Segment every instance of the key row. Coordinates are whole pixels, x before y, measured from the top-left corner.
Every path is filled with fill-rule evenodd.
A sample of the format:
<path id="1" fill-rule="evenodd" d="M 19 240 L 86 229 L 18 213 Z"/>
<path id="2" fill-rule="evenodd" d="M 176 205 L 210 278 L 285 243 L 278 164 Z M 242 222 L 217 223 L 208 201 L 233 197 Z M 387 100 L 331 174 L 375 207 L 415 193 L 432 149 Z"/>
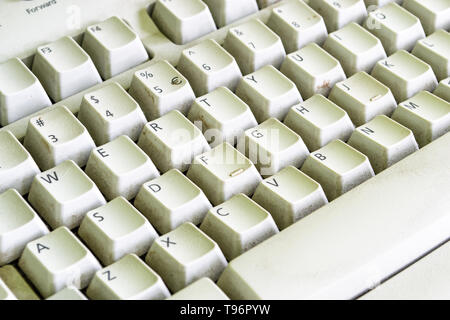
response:
<path id="1" fill-rule="evenodd" d="M 319 16 L 301 1 L 292 1 L 275 8 L 268 23 L 274 32 L 258 20 L 251 20 L 237 27 L 230 29 L 223 46 L 236 57 L 236 61 L 216 43 L 206 41 L 183 53 L 179 67 L 187 77 L 197 95 L 202 95 L 221 85 L 228 86 L 234 90 L 241 71 L 245 74 L 252 72 L 267 64 L 279 67 L 285 55 L 283 44 L 290 53 L 312 41 L 321 44 L 325 41 L 324 48 L 341 61 L 344 70 L 348 76 L 360 71 L 370 72 L 376 61 L 386 56 L 383 47 L 390 53 L 402 49 L 412 50 L 412 46 L 418 39 L 407 40 L 410 45 L 396 44 L 391 46 L 390 39 L 406 39 L 409 34 L 416 34 L 408 26 L 386 25 L 386 33 L 378 25 L 374 28 L 366 24 L 367 31 L 354 22 L 327 36 L 322 20 L 319 29 L 313 24 L 290 38 L 286 38 L 289 34 L 276 17 L 287 13 L 297 15 L 309 22 Z M 84 38 L 83 49 L 74 41 L 67 37 L 38 49 L 33 69 L 49 95 L 54 101 L 58 101 L 97 83 L 99 78 L 92 62 L 96 65 L 102 77 L 107 79 L 145 61 L 148 57 L 137 35 L 121 20 L 115 16 L 99 24 L 89 27 Z M 37 79 L 18 59 L 9 61 L 0 67 L 5 70 L 5 81 L 0 81 L 0 90 L 6 98 L 0 109 L 1 124 L 6 125 L 52 104 Z M 449 76 L 448 42 L 448 32 L 440 31 L 418 42 L 413 53 L 431 65 L 440 81 Z M 399 6 L 391 4 L 393 15 L 392 19 L 396 21 L 398 15 L 404 15 L 415 21 L 413 25 L 421 27 L 417 19 Z M 299 38 L 304 42 L 291 49 L 289 44 L 295 43 Z M 317 64 L 322 62 L 319 58 L 307 64 Z M 65 62 L 65 56 L 71 56 L 70 65 Z M 10 80 L 13 73 L 16 80 L 11 87 Z M 156 85 L 158 92 L 164 89 Z M 370 32 L 374 33 L 381 41 L 374 37 Z M 387 16 L 384 12 L 378 16 Z M 290 22 L 297 26 L 297 22 Z"/>

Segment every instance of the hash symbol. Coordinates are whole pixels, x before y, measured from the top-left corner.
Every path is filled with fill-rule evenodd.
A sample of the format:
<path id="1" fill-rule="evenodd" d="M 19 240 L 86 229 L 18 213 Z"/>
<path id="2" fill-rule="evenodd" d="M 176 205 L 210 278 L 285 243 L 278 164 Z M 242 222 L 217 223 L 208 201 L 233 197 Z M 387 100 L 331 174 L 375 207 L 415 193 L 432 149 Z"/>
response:
<path id="1" fill-rule="evenodd" d="M 167 240 L 161 240 L 161 241 L 166 243 L 167 247 L 168 249 L 170 245 L 171 244 L 175 245 L 176 244 L 175 242 L 171 242 L 169 237 L 167 237 Z"/>
<path id="2" fill-rule="evenodd" d="M 36 124 L 41 127 L 44 126 L 44 121 L 40 118 L 39 117 L 37 121 L 36 119 Z"/>

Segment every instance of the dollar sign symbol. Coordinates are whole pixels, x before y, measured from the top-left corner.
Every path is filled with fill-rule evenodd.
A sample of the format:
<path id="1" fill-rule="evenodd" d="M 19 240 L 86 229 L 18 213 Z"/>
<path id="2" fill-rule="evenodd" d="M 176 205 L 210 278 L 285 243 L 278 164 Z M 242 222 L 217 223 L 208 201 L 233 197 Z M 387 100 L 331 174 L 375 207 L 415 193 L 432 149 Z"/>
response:
<path id="1" fill-rule="evenodd" d="M 91 96 L 90 98 L 93 102 L 94 100 L 94 103 L 98 104 L 99 102 L 99 101 L 95 96 Z"/>

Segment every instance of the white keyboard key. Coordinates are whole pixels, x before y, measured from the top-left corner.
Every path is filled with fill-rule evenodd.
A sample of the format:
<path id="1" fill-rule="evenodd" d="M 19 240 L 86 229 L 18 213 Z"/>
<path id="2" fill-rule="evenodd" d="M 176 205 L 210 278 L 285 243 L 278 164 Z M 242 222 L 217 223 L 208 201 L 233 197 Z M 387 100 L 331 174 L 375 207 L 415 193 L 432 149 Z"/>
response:
<path id="1" fill-rule="evenodd" d="M 281 66 L 286 54 L 280 38 L 270 29 L 258 19 L 253 19 L 243 24 L 229 29 L 223 46 L 230 54 L 234 56 L 244 76 L 255 71 L 266 65 L 272 65 L 277 68 Z"/>
<path id="2" fill-rule="evenodd" d="M 377 174 L 399 161 L 418 150 L 418 145 L 411 130 L 405 127 L 384 115 L 379 115 L 364 125 L 357 128 L 349 139 L 348 144 L 363 153 L 368 157 L 375 174 Z"/>
<path id="3" fill-rule="evenodd" d="M 327 30 L 323 18 L 302 1 L 295 0 L 281 5 L 273 9 L 267 25 L 280 36 L 287 53 L 293 52 L 312 42 L 322 45 L 327 37 Z"/>
<path id="4" fill-rule="evenodd" d="M 17 300 L 17 299 L 10 289 L 8 288 L 1 278 L 0 279 L 0 301 L 5 300 Z"/>
<path id="5" fill-rule="evenodd" d="M 420 19 L 422 25 L 427 35 L 429 35 L 439 29 L 450 29 L 450 3 L 446 0 L 404 0 L 403 7 Z"/>
<path id="6" fill-rule="evenodd" d="M 450 161 L 450 133 L 413 154 L 341 197 L 321 208 L 316 212 L 230 262 L 218 282 L 218 286 L 232 299 L 282 299 L 354 299 L 388 278 L 441 244 L 448 241 L 450 223 L 449 216 L 450 171 L 448 165 Z M 448 293 L 448 255 L 444 271 L 435 270 L 438 279 Z"/>
<path id="7" fill-rule="evenodd" d="M 324 147 L 310 154 L 301 169 L 306 174 L 321 184 L 329 201 L 331 201 L 365 181 L 374 176 L 374 172 L 367 157 L 355 149 L 340 140 L 335 140 Z"/>
<path id="8" fill-rule="evenodd" d="M 210 150 L 209 145 L 199 129 L 177 110 L 174 110 L 161 117 L 146 124 L 139 139 L 138 146 L 148 155 L 149 155 L 156 166 L 162 173 L 174 168 L 184 172 L 189 168 L 193 158 L 197 155 Z"/>
<path id="9" fill-rule="evenodd" d="M 70 37 L 64 37 L 52 43 L 38 48 L 34 60 L 32 69 L 33 73 L 37 76 L 50 97 L 56 102 L 60 101 L 94 85 L 101 83 L 102 80 L 91 59 L 83 49 Z"/>
<path id="10" fill-rule="evenodd" d="M 29 202 L 38 212 L 43 219 L 54 229 L 63 226 L 73 229 L 79 226 L 87 211 L 91 210 L 107 203 L 97 187 L 87 175 L 72 161 L 66 161 L 57 166 L 36 176 L 33 181 L 28 198 Z"/>
<path id="11" fill-rule="evenodd" d="M 334 103 L 321 95 L 317 94 L 300 104 L 292 107 L 284 120 L 284 124 L 300 135 L 310 151 L 314 151 L 324 146 L 335 139 L 340 139 L 346 142 L 355 128 L 346 112 Z"/>
<path id="12" fill-rule="evenodd" d="M 85 51 L 89 54 L 103 79 L 108 79 L 123 72 L 148 60 L 148 55 L 141 41 L 136 33 L 132 30 L 130 26 L 117 16 L 113 16 L 103 22 L 89 26 L 84 34 L 82 46 Z"/>
<path id="13" fill-rule="evenodd" d="M 392 117 L 394 120 L 402 124 L 412 130 L 417 141 L 420 147 L 423 147 L 446 133 L 450 131 L 450 103 L 426 91 L 422 91 L 409 99 L 399 104 L 399 105 Z"/>
<path id="14" fill-rule="evenodd" d="M 226 142 L 217 146 L 210 151 L 196 157 L 191 165 L 187 174 L 187 177 L 200 187 L 213 205 L 218 205 L 227 200 L 236 194 L 241 193 L 251 196 L 262 179 L 252 162 Z"/>
<path id="15" fill-rule="evenodd" d="M 1 131 L 0 134 L 0 193 L 12 188 L 16 189 L 22 195 L 28 193 L 33 179 L 36 174 L 41 173 L 35 162 L 28 152 L 10 131 Z"/>
<path id="16" fill-rule="evenodd" d="M 179 171 L 174 168 L 159 177 L 144 184 L 141 188 L 134 202 L 135 207 L 147 218 L 160 234 L 164 234 L 171 231 L 186 222 L 191 222 L 197 226 L 201 223 L 208 210 L 212 207 L 202 190 L 198 187 Z"/>
<path id="17" fill-rule="evenodd" d="M 104 205 L 88 212 L 84 218 L 78 231 L 80 237 L 104 265 L 110 265 L 128 254 L 133 253 L 142 256 L 147 252 L 153 242 L 158 236 L 149 221 L 123 197 L 118 197 Z"/>
<path id="18" fill-rule="evenodd" d="M 438 86 L 434 92 L 435 95 L 447 101 L 448 102 L 450 102 L 450 77 L 441 81 Z"/>
<path id="19" fill-rule="evenodd" d="M 412 264 L 358 299 L 363 300 L 446 300 L 450 299 L 450 284 L 448 275 L 450 256 L 450 242 L 447 242 Z"/>
<path id="20" fill-rule="evenodd" d="M 273 176 L 266 179 L 258 186 L 252 198 L 256 202 L 270 212 L 279 229 L 284 229 L 313 212 L 317 209 L 328 203 L 326 196 L 321 186 L 315 181 L 293 166 L 288 166 Z"/>
<path id="21" fill-rule="evenodd" d="M 201 97 L 197 98 L 191 107 L 189 112 L 188 117 L 195 125 L 200 128 L 211 147 L 215 147 L 223 142 L 227 142 L 232 145 L 236 145 L 237 139 L 244 130 L 256 126 L 257 122 L 249 106 L 227 88 L 223 87 L 219 87 L 213 91 Z"/>
<path id="22" fill-rule="evenodd" d="M 51 102 L 39 81 L 36 77 L 23 63 L 20 59 L 15 58 L 0 64 L 0 125 L 5 126 L 13 122 L 51 105 Z"/>
<path id="23" fill-rule="evenodd" d="M 329 99 L 334 102 L 345 110 L 354 124 L 358 126 L 362 125 L 373 119 L 376 115 L 384 114 L 390 116 L 397 106 L 394 96 L 388 87 L 365 72 L 360 72 L 347 79 L 336 84 L 329 95 Z"/>
<path id="24" fill-rule="evenodd" d="M 228 261 L 230 261 L 268 238 L 278 233 L 278 229 L 272 217 L 267 211 L 245 195 L 241 194 L 237 194 L 222 204 L 210 210 L 201 224 L 200 229 L 210 236 L 219 246 Z"/>
<path id="25" fill-rule="evenodd" d="M 132 97 L 136 100 L 142 109 L 148 120 L 154 120 L 173 110 L 178 110 L 184 114 L 187 114 L 188 110 L 195 98 L 194 92 L 188 82 L 181 73 L 174 68 L 171 64 L 164 60 L 161 60 L 142 70 L 137 71 L 134 75 L 129 92 Z"/>
<path id="26" fill-rule="evenodd" d="M 169 289 L 173 292 L 179 291 L 191 283 L 203 277 L 207 277 L 216 282 L 220 275 L 227 264 L 226 260 L 218 245 L 199 229 L 191 223 L 184 223 L 179 227 L 155 240 L 147 255 L 145 260 L 148 265 L 160 275 Z"/>
<path id="27" fill-rule="evenodd" d="M 168 298 L 167 300 L 199 300 L 203 301 L 208 300 L 230 300 L 223 292 L 211 279 L 207 278 L 202 278 L 197 280 Z"/>
<path id="28" fill-rule="evenodd" d="M 177 68 L 188 80 L 194 91 L 197 96 L 203 95 L 221 86 L 225 86 L 234 91 L 239 81 L 242 74 L 233 56 L 226 51 L 213 39 L 208 39 L 198 44 L 183 51 L 177 66 Z"/>
<path id="29" fill-rule="evenodd" d="M 85 171 L 89 177 L 93 180 L 105 196 L 106 200 L 111 200 L 121 195 L 128 200 L 134 198 L 138 192 L 141 185 L 145 182 L 159 176 L 159 173 L 149 157 L 127 136 L 121 136 L 104 145 L 93 150 L 89 158 Z"/>
<path id="30" fill-rule="evenodd" d="M 94 256 L 89 251 L 66 227 L 60 227 L 47 235 L 28 243 L 19 261 L 19 266 L 28 278 L 39 291 L 44 298 L 48 297 L 68 286 L 72 285 L 79 289 L 86 288 L 97 270 L 101 269 L 101 266 Z"/>
<path id="31" fill-rule="evenodd" d="M 72 160 L 81 167 L 85 166 L 91 151 L 95 146 L 94 142 L 86 129 L 72 113 L 64 106 L 58 106 L 50 111 L 30 119 L 24 140 L 24 145 L 33 157 L 38 165 L 42 170 L 46 170 L 56 166 L 66 160 Z"/>
<path id="32" fill-rule="evenodd" d="M 143 113 L 136 101 L 117 83 L 113 82 L 95 91 L 86 94 L 83 98 L 78 115 L 78 118 L 87 129 L 97 145 L 102 145 L 113 140 L 121 135 L 128 135 L 133 141 L 137 140 L 144 126 L 147 122 Z"/>
<path id="33" fill-rule="evenodd" d="M 48 229 L 34 211 L 15 189 L 10 189 L 0 195 L 0 266 L 7 264 L 19 258 L 27 243 L 48 233 Z"/>
<path id="34" fill-rule="evenodd" d="M 344 27 L 330 34 L 322 47 L 339 60 L 347 76 L 349 77 L 356 73 L 361 71 L 370 72 L 378 61 L 387 57 L 383 47 L 379 39 L 359 25 L 355 23 L 350 23 Z"/>
<path id="35" fill-rule="evenodd" d="M 97 272 L 87 290 L 87 295 L 90 299 L 97 300 L 161 300 L 170 296 L 170 293 L 158 274 L 157 274 L 142 261 L 139 257 L 134 254 L 130 254 L 125 256 L 120 260 Z"/>
<path id="36" fill-rule="evenodd" d="M 46 300 L 56 300 L 60 301 L 69 300 L 87 300 L 83 293 L 80 292 L 77 288 L 73 286 L 69 286 L 61 290 L 55 294 L 47 298 Z"/>
<path id="37" fill-rule="evenodd" d="M 364 27 L 370 31 L 375 36 L 380 39 L 387 54 L 389 56 L 399 50 L 411 51 L 417 41 L 425 37 L 425 33 L 419 19 L 397 4 L 393 2 L 382 7 L 370 12 L 368 17 L 364 23 Z"/>
<path id="38" fill-rule="evenodd" d="M 301 96 L 294 83 L 279 71 L 272 66 L 268 65 L 251 74 L 242 77 L 236 90 L 236 95 L 242 99 L 250 108 L 255 116 L 256 120 L 260 123 L 272 117 L 283 120 L 291 106 L 303 101 Z"/>
<path id="39" fill-rule="evenodd" d="M 238 150 L 240 150 L 253 162 L 260 173 L 263 177 L 267 177 L 276 173 L 285 167 L 291 165 L 299 168 L 309 154 L 309 152 L 302 139 L 299 135 L 275 118 L 270 118 L 256 127 L 246 130 L 238 143 Z"/>
<path id="40" fill-rule="evenodd" d="M 367 14 L 366 7 L 363 0 L 313 0 L 308 4 L 324 18 L 327 28 L 330 33 L 339 29 L 352 22 L 362 23 Z"/>
<path id="41" fill-rule="evenodd" d="M 450 76 L 450 34 L 446 31 L 442 30 L 438 30 L 426 38 L 417 42 L 412 52 L 412 54 L 416 56 L 431 66 L 434 72 L 437 77 L 438 81 L 440 81 Z M 450 14 L 450 2 L 449 4 L 449 16 Z"/>
<path id="42" fill-rule="evenodd" d="M 257 12 L 258 8 L 257 4 L 255 0 L 203 0 L 208 6 L 211 12 L 217 26 L 219 28 L 223 27 L 236 21 L 244 17 L 252 14 Z"/>
<path id="43" fill-rule="evenodd" d="M 379 61 L 375 66 L 371 74 L 371 75 L 391 89 L 394 96 L 397 102 L 401 102 L 411 97 L 422 90 L 433 91 L 436 87 L 438 83 L 431 67 L 420 59 L 403 50 L 401 50 L 386 59 Z"/>
<path id="44" fill-rule="evenodd" d="M 294 82 L 300 92 L 303 99 L 307 99 L 317 93 L 327 97 L 334 84 L 347 78 L 338 60 L 316 44 L 312 43 L 287 56 L 281 68 L 281 72 Z"/>
<path id="45" fill-rule="evenodd" d="M 164 34 L 171 40 L 177 44 L 185 44 L 216 30 L 213 18 L 206 4 L 199 0 L 157 0 L 153 9 L 152 18 Z"/>

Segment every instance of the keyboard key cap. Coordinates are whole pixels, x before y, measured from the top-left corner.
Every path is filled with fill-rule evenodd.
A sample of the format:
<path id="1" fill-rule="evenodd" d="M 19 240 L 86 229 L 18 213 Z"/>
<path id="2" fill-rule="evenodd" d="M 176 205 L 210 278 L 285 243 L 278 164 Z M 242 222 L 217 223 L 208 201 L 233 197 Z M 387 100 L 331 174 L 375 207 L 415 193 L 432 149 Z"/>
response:
<path id="1" fill-rule="evenodd" d="M 412 130 L 417 141 L 420 147 L 423 147 L 446 133 L 450 131 L 450 103 L 426 91 L 422 91 L 411 98 L 399 104 L 399 105 L 391 118 Z"/>
<path id="2" fill-rule="evenodd" d="M 36 174 L 41 173 L 35 162 L 28 152 L 10 131 L 0 131 L 0 152 L 1 156 L 0 161 L 0 193 L 12 188 L 16 189 L 20 194 L 24 195 L 28 193 L 33 179 Z"/>
<path id="3" fill-rule="evenodd" d="M 147 255 L 145 260 L 147 264 L 161 276 L 169 289 L 173 292 L 178 291 L 195 281 L 204 277 L 209 277 L 211 280 L 216 281 L 227 264 L 226 260 L 218 245 L 199 229 L 190 223 L 185 223 L 169 233 L 166 234 L 155 240 Z"/>
<path id="4" fill-rule="evenodd" d="M 272 65 L 276 68 L 279 68 L 285 57 L 285 51 L 280 38 L 270 29 L 258 19 L 253 19 L 243 24 L 229 29 L 223 46 L 230 54 L 234 56 L 244 76 L 255 71 L 266 65 Z"/>
<path id="5" fill-rule="evenodd" d="M 176 109 L 186 115 L 195 97 L 194 93 L 190 85 L 183 75 L 165 60 L 161 60 L 142 70 L 137 71 L 134 75 L 129 92 L 132 97 L 136 100 L 142 109 L 148 120 L 153 120 L 160 117 L 169 112 Z"/>
<path id="6" fill-rule="evenodd" d="M 313 214 L 237 258 L 228 265 L 218 282 L 218 286 L 232 299 L 353 299 L 363 294 L 375 284 L 385 280 L 439 245 L 448 240 L 450 199 L 447 195 L 450 191 L 450 171 L 448 167 L 450 160 L 450 134 L 447 134 L 424 149 L 406 158 L 338 199 L 323 207 Z M 448 282 L 448 277 L 440 279 L 443 284 Z M 406 174 L 412 170 L 415 174 Z M 444 274 L 448 274 L 448 266 Z"/>
<path id="7" fill-rule="evenodd" d="M 20 59 L 16 58 L 0 64 L 0 125 L 5 126 L 13 122 L 51 105 L 51 102 L 39 81 L 36 77 L 23 63 Z"/>
<path id="8" fill-rule="evenodd" d="M 411 51 L 417 41 L 425 37 L 425 33 L 419 19 L 397 4 L 392 2 L 369 13 L 368 17 L 364 23 L 364 27 L 374 35 L 380 39 L 387 54 L 389 56 L 400 50 Z"/>
<path id="9" fill-rule="evenodd" d="M 327 37 L 327 30 L 323 18 L 302 1 L 292 1 L 273 8 L 267 25 L 280 36 L 287 53 L 293 52 L 312 42 L 322 45 Z"/>
<path id="10" fill-rule="evenodd" d="M 422 90 L 433 91 L 437 85 L 437 80 L 430 66 L 424 62 L 402 49 L 386 59 L 379 61 L 375 66 L 371 74 L 371 75 L 391 89 L 394 96 L 397 102 L 401 102 L 411 97 Z"/>
<path id="11" fill-rule="evenodd" d="M 152 18 L 164 34 L 171 40 L 177 44 L 185 44 L 216 30 L 213 18 L 206 4 L 199 0 L 157 0 L 153 9 Z"/>
<path id="12" fill-rule="evenodd" d="M 281 72 L 294 82 L 300 92 L 303 99 L 308 99 L 315 94 L 320 94 L 327 96 L 335 83 L 346 79 L 345 74 L 338 60 L 337 60 L 315 43 L 311 43 L 299 50 L 288 55 L 281 68 Z"/>
<path id="13" fill-rule="evenodd" d="M 0 277 L 4 282 L 9 289 L 13 292 L 17 299 L 22 300 L 40 300 L 40 297 L 34 291 L 15 266 L 10 264 L 4 266 L 0 268 Z"/>
<path id="14" fill-rule="evenodd" d="M 0 195 L 0 266 L 7 264 L 19 258 L 27 243 L 48 233 L 48 229 L 30 206 L 25 201 L 15 189 L 10 189 Z"/>
<path id="15" fill-rule="evenodd" d="M 244 102 L 248 104 L 256 119 L 259 123 L 263 122 L 272 117 L 282 120 L 286 115 L 291 106 L 303 101 L 301 96 L 294 83 L 279 71 L 272 66 L 268 65 L 249 75 L 242 77 L 236 90 L 236 95 L 241 98 Z"/>
<path id="16" fill-rule="evenodd" d="M 301 166 L 309 154 L 308 150 L 300 136 L 278 120 L 274 118 L 270 118 L 258 126 L 245 131 L 238 144 L 238 150 L 242 150 L 242 153 L 246 155 L 255 165 L 258 170 L 263 177 L 271 176 L 287 166 L 291 165 L 297 167 Z"/>
<path id="17" fill-rule="evenodd" d="M 379 39 L 374 36 L 369 32 L 359 25 L 355 23 L 351 23 L 340 29 L 330 34 L 326 40 L 323 47 L 336 58 L 339 60 L 347 76 L 349 77 L 356 73 L 361 71 L 370 72 L 378 61 L 387 57 L 383 47 Z"/>
<path id="18" fill-rule="evenodd" d="M 24 139 L 24 145 L 33 157 L 38 165 L 43 170 L 47 170 L 58 165 L 67 160 L 73 160 L 77 165 L 81 167 L 85 166 L 91 151 L 95 146 L 94 142 L 86 129 L 72 113 L 64 106 L 59 106 L 39 116 L 31 118 L 28 125 L 26 135 Z"/>
<path id="19" fill-rule="evenodd" d="M 117 261 L 126 255 L 132 253 L 142 256 L 148 251 L 152 243 L 158 236 L 149 221 L 123 197 L 119 197 L 106 204 L 87 213 L 82 222 L 78 232 L 80 237 L 104 265 L 109 265 Z"/>
<path id="20" fill-rule="evenodd" d="M 340 140 L 335 140 L 324 147 L 310 154 L 303 165 L 301 170 L 316 181 L 321 184 L 329 201 L 333 200 L 367 180 L 374 176 L 374 172 L 367 157 L 355 149 Z"/>
<path id="21" fill-rule="evenodd" d="M 315 10 L 324 18 L 327 28 L 330 33 L 335 31 L 343 27 L 349 23 L 352 22 L 362 23 L 364 19 L 367 15 L 366 7 L 363 0 L 339 0 L 335 1 L 327 0 L 313 0 L 315 1 L 310 1 L 309 5 Z"/>
<path id="22" fill-rule="evenodd" d="M 53 295 L 47 298 L 46 300 L 56 300 L 60 301 L 71 300 L 88 300 L 84 295 L 84 294 L 80 292 L 77 288 L 73 286 L 70 286 L 65 288 Z"/>
<path id="23" fill-rule="evenodd" d="M 236 144 L 238 138 L 244 130 L 256 126 L 257 122 L 249 106 L 227 88 L 223 87 L 219 87 L 213 91 L 203 96 L 196 99 L 189 111 L 188 117 L 195 125 L 200 128 L 211 147 L 215 147 L 223 142 L 229 142 L 232 146 Z"/>
<path id="24" fill-rule="evenodd" d="M 19 261 L 19 266 L 28 278 L 39 291 L 44 298 L 48 297 L 63 289 L 68 286 L 72 285 L 79 289 L 83 289 L 87 286 L 97 270 L 101 269 L 100 264 L 82 243 L 65 227 L 60 227 L 47 235 L 28 243 Z"/>
<path id="25" fill-rule="evenodd" d="M 147 121 L 142 111 L 136 101 L 117 83 L 113 82 L 95 91 L 86 94 L 83 98 L 78 115 L 78 118 L 83 124 L 89 132 L 97 145 L 102 145 L 111 141 L 121 135 L 128 135 L 133 141 L 137 140 L 143 128 Z"/>
<path id="26" fill-rule="evenodd" d="M 229 144 L 225 142 L 210 151 L 195 157 L 186 176 L 200 187 L 213 205 L 218 205 L 227 200 L 236 194 L 243 193 L 249 196 L 252 195 L 257 186 L 262 179 L 252 162 Z"/>
<path id="27" fill-rule="evenodd" d="M 92 179 L 102 192 L 107 200 L 111 200 L 121 195 L 128 200 L 134 198 L 138 192 L 141 185 L 145 182 L 159 176 L 159 173 L 149 157 L 127 136 L 121 136 L 104 145 L 93 150 L 87 164 L 85 171 L 88 176 Z"/>
<path id="28" fill-rule="evenodd" d="M 427 35 L 434 33 L 438 29 L 450 29 L 450 3 L 446 0 L 404 0 L 403 7 L 410 12 L 420 19 L 422 25 Z"/>
<path id="29" fill-rule="evenodd" d="M 38 212 L 43 219 L 54 229 L 64 225 L 70 229 L 78 227 L 87 212 L 106 203 L 104 198 L 97 187 L 87 175 L 72 161 L 65 161 L 56 167 L 37 175 L 34 179 L 29 194 L 28 199 L 31 204 Z"/>
<path id="30" fill-rule="evenodd" d="M 91 59 L 81 47 L 70 37 L 64 37 L 52 43 L 38 48 L 34 60 L 32 70 L 34 74 L 38 77 L 48 94 L 53 101 L 57 102 L 95 85 L 102 81 Z"/>
<path id="31" fill-rule="evenodd" d="M 133 254 L 129 254 L 113 264 L 97 272 L 87 290 L 88 297 L 94 300 L 159 300 L 169 297 L 170 293 L 158 274 L 151 269 L 137 256 Z"/>
<path id="32" fill-rule="evenodd" d="M 273 176 L 266 179 L 258 186 L 252 198 L 256 202 L 270 212 L 279 229 L 284 229 L 328 203 L 326 196 L 321 186 L 315 181 L 293 166 L 288 166 Z"/>
<path id="33" fill-rule="evenodd" d="M 199 300 L 203 301 L 208 300 L 230 300 L 223 292 L 211 279 L 207 278 L 202 278 L 197 280 L 168 298 L 166 300 Z"/>
<path id="34" fill-rule="evenodd" d="M 215 89 L 220 86 L 224 86 L 234 91 L 241 76 L 240 70 L 234 58 L 214 40 L 208 39 L 198 44 L 183 51 L 177 66 L 177 68 L 188 80 L 197 96 L 203 95 Z"/>
<path id="35" fill-rule="evenodd" d="M 368 157 L 375 174 L 377 174 L 399 161 L 418 150 L 418 146 L 412 131 L 384 115 L 379 115 L 366 124 L 361 126 L 354 131 L 348 142 L 348 144 L 363 153 Z"/>
<path id="36" fill-rule="evenodd" d="M 207 4 L 210 10 L 215 21 L 217 27 L 220 28 L 232 23 L 244 17 L 252 14 L 257 12 L 258 8 L 257 4 L 255 0 L 204 0 L 205 4 Z"/>
<path id="37" fill-rule="evenodd" d="M 201 223 L 208 210 L 212 207 L 202 190 L 198 187 L 179 171 L 174 168 L 159 177 L 144 184 L 141 188 L 134 202 L 135 207 L 150 221 L 160 234 L 164 234 L 169 232 L 186 222 L 191 222 L 197 226 Z"/>
<path id="38" fill-rule="evenodd" d="M 148 55 L 141 41 L 136 33 L 132 30 L 130 26 L 117 16 L 113 16 L 102 22 L 88 27 L 84 35 L 82 47 L 89 54 L 103 79 L 108 79 L 121 73 L 148 60 Z"/>
<path id="39" fill-rule="evenodd" d="M 450 77 L 446 79 L 445 79 L 440 82 L 438 86 L 434 92 L 435 95 L 447 101 L 448 102 L 450 102 Z"/>
<path id="40" fill-rule="evenodd" d="M 195 156 L 211 149 L 210 148 L 205 138 L 199 129 L 178 111 L 174 110 L 157 119 L 146 124 L 139 139 L 138 145 L 152 160 L 161 172 L 165 172 L 171 169 L 175 168 L 183 172 L 187 170 L 192 161 Z"/>
<path id="41" fill-rule="evenodd" d="M 365 72 L 360 72 L 347 79 L 336 84 L 330 92 L 329 99 L 344 109 L 348 114 L 355 125 L 359 126 L 368 122 L 378 115 L 383 114 L 390 116 L 397 106 L 394 96 L 389 88 Z"/>
<path id="42" fill-rule="evenodd" d="M 450 76 L 450 34 L 446 31 L 442 30 L 438 30 L 426 38 L 417 42 L 412 52 L 412 54 L 419 58 L 423 61 L 429 64 L 432 68 L 434 72 L 437 77 L 438 81 L 440 81 Z M 449 13 L 450 15 L 450 8 Z"/>
<path id="43" fill-rule="evenodd" d="M 314 151 L 324 146 L 333 140 L 340 139 L 346 142 L 355 128 L 346 112 L 334 103 L 321 95 L 317 94 L 300 104 L 292 107 L 284 120 L 284 124 L 300 135 L 310 151 Z"/>
<path id="44" fill-rule="evenodd" d="M 212 238 L 218 244 L 228 261 L 230 261 L 244 252 L 277 233 L 278 229 L 272 217 L 267 211 L 245 195 L 241 194 L 237 194 L 222 204 L 210 210 L 203 221 L 200 228 L 204 232 Z"/>
<path id="45" fill-rule="evenodd" d="M 13 293 L 11 291 L 6 285 L 3 281 L 4 280 L 0 279 L 0 301 L 3 300 L 17 300 L 17 299 Z"/>

